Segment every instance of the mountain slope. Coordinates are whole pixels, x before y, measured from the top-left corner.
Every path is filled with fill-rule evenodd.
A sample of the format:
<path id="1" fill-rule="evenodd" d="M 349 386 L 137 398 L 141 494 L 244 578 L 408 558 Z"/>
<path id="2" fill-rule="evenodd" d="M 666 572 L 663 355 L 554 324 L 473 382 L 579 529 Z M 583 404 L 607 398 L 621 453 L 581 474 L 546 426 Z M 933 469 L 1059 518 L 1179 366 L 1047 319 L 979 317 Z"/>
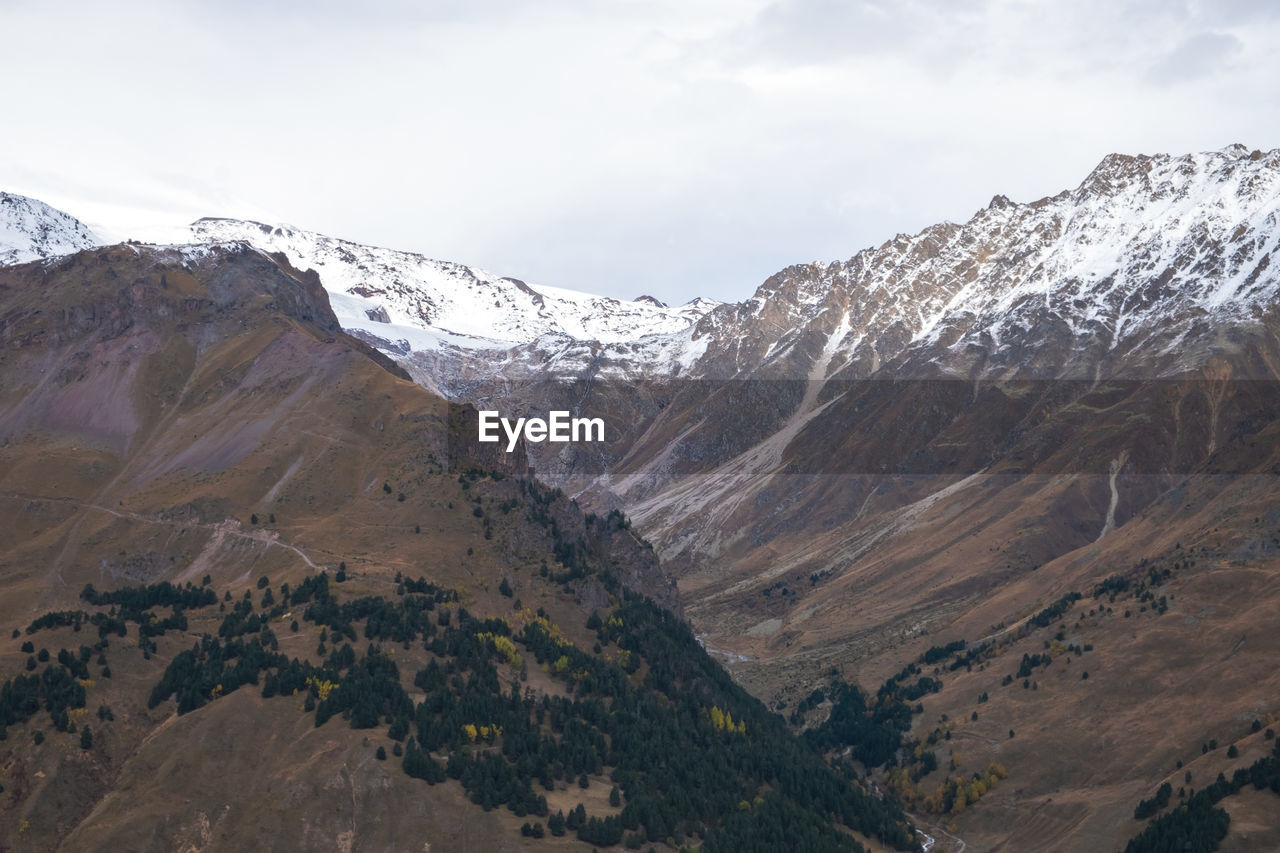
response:
<path id="1" fill-rule="evenodd" d="M 999 197 L 965 224 L 941 224 L 833 264 L 792 267 L 769 279 L 749 301 L 714 308 L 686 335 L 701 351 L 678 375 L 651 373 L 638 384 L 624 353 L 604 348 L 597 358 L 549 358 L 530 347 L 512 350 L 485 376 L 470 364 L 463 398 L 492 401 L 518 415 L 562 407 L 605 418 L 611 440 L 604 447 L 529 445 L 535 468 L 594 508 L 624 508 L 677 574 L 689 617 L 740 680 L 761 697 L 791 709 L 837 673 L 870 689 L 937 646 L 963 639 L 981 654 L 959 671 L 924 670 L 941 683 L 912 724 L 907 746 L 925 752 L 934 727 L 944 720 L 956 763 L 899 786 L 923 817 L 936 813 L 935 788 L 1001 763 L 1018 788 L 965 811 L 958 832 L 978 849 L 1115 850 L 1142 828 L 1131 813 L 1182 761 L 1200 779 L 1234 767 L 1210 751 L 1198 759 L 1192 748 L 1209 740 L 1253 750 L 1248 724 L 1280 712 L 1274 668 L 1278 619 L 1272 513 L 1280 455 L 1280 319 L 1275 254 L 1280 247 L 1280 153 L 1233 148 L 1182 157 L 1107 157 L 1077 189 L 1025 205 Z M 1063 761 L 1084 743 L 1105 743 L 1111 762 Z M 1032 653 L 1051 657 L 1049 674 L 1014 678 Z M 1075 592 L 1085 597 L 1039 626 L 1033 619 Z M 830 701 L 799 716 L 797 726 L 819 727 Z"/>
<path id="2" fill-rule="evenodd" d="M 1280 156 L 1235 149 L 1188 157 L 1108 158 L 1077 190 L 1025 206 L 997 201 L 963 226 L 941 225 L 826 267 L 795 267 L 772 278 L 749 303 L 709 314 L 694 331 L 715 337 L 695 372 L 738 379 L 629 397 L 666 399 L 597 487 L 612 492 L 679 573 L 690 618 L 756 694 L 796 704 L 834 667 L 868 685 L 889 677 L 932 647 L 962 639 L 984 650 L 970 669 L 930 671 L 943 684 L 912 733 L 922 744 L 942 719 L 961 774 L 979 773 L 993 760 L 1007 768 L 1018 789 L 967 809 L 953 830 L 980 850 L 1118 849 L 1141 828 L 1131 811 L 1183 762 L 1198 781 L 1234 767 L 1198 744 L 1235 742 L 1247 754 L 1249 725 L 1278 711 L 1273 642 L 1278 623 L 1273 586 L 1278 561 L 1269 541 L 1279 459 L 1277 252 Z M 1155 564 L 1172 574 L 1101 609 L 1090 594 L 1114 576 L 1133 589 Z M 900 787 L 923 814 L 935 814 L 945 769 Z M 1086 597 L 1047 628 L 1023 631 L 1029 620 L 1072 592 Z M 1020 657 L 1051 654 L 1051 669 L 1018 679 Z M 1069 759 L 1084 744 L 1105 745 L 1108 762 Z"/>
<path id="3" fill-rule="evenodd" d="M 193 226 L 208 239 L 244 240 L 321 270 L 342 324 L 440 394 L 518 415 L 565 409 L 606 419 L 608 442 L 591 446 L 525 445 L 535 470 L 607 520 L 579 521 L 583 547 L 636 544 L 610 511 L 623 508 L 676 574 L 690 621 L 740 682 L 834 756 L 853 756 L 881 788 L 894 790 L 947 850 L 1119 850 L 1146 825 L 1133 812 L 1163 784 L 1198 789 L 1266 753 L 1265 730 L 1280 719 L 1277 480 L 1280 464 L 1279 154 L 1234 146 L 1198 155 L 1106 158 L 1077 188 L 1025 205 L 998 196 L 970 220 L 900 236 L 842 262 L 791 267 L 768 279 L 750 300 L 677 316 L 649 303 L 589 303 L 601 316 L 588 325 L 581 302 L 517 282 L 282 228 L 205 220 Z M 137 443 L 144 417 L 106 404 L 106 389 L 132 382 L 128 367 L 101 368 L 94 349 L 25 361 L 19 375 L 41 378 L 4 423 L 50 435 L 85 421 L 100 452 L 154 455 L 165 475 L 186 465 L 183 443 L 193 442 L 201 490 L 233 481 L 215 467 L 272 432 L 228 432 L 230 402 L 198 419 L 218 426 L 209 442 L 185 420 L 166 442 Z M 391 565 L 412 543 L 387 551 L 381 505 L 322 502 L 333 486 L 292 493 L 302 470 L 364 483 L 336 490 L 356 497 L 400 481 L 366 462 L 355 477 L 330 457 L 298 458 L 289 444 L 234 502 L 319 500 L 323 515 L 294 530 L 290 545 Z M 483 572 L 447 549 L 439 577 L 506 613 L 492 573 L 538 540 L 572 576 L 572 542 L 471 520 L 473 538 L 494 530 L 503 550 Z M 1243 794 L 1222 800 L 1233 818 L 1226 849 L 1256 849 L 1277 835 L 1267 805 Z M 467 445 L 475 424 L 443 413 L 417 440 L 439 461 Z M 423 480 L 442 503 L 466 508 L 476 481 L 498 507 L 518 496 L 482 476 L 465 487 L 451 478 Z M 21 559 L 81 572 L 61 531 L 37 548 L 13 532 Z M 124 334 L 129 313 L 109 305 L 52 307 L 79 331 L 101 322 Z M 23 325 L 35 304 L 3 322 L 4 341 L 65 344 L 72 332 Z M 279 392 L 298 387 L 299 401 L 334 382 L 309 385 L 300 373 L 234 403 L 277 410 Z M 626 580 L 657 595 L 670 594 L 639 551 Z M 559 588 L 532 571 L 506 577 L 521 598 Z M 87 369 L 94 380 L 74 418 L 61 388 Z M 25 443 L 13 469 L 34 483 L 50 469 Z M 115 566 L 117 541 L 93 527 L 85 532 L 103 566 Z M 315 411 L 363 411 L 377 395 L 322 399 Z M 607 589 L 569 578 L 587 607 L 610 603 Z M 80 483 L 95 469 L 88 460 L 56 478 Z M 191 253 L 248 252 L 242 244 L 216 244 L 181 256 Z M 209 371 L 232 388 L 240 367 Z M 222 358 L 209 336 L 191 348 Z M 496 449 L 475 470 L 507 463 Z M 353 442 L 381 446 L 380 429 Z"/>
<path id="4" fill-rule="evenodd" d="M 421 390 L 384 356 L 340 331 L 319 278 L 242 243 L 183 247 L 116 246 L 0 270 L 0 500 L 10 521 L 0 532 L 0 624 L 11 630 L 0 647 L 0 845 L 16 849 L 237 850 L 265 845 L 294 850 L 519 849 L 665 843 L 697 835 L 706 850 L 751 850 L 785 830 L 818 850 L 856 849 L 854 831 L 911 850 L 918 846 L 901 813 L 806 747 L 706 655 L 676 616 L 653 602 L 677 603 L 652 551 L 617 513 L 595 518 L 528 476 L 523 460 L 473 442 L 475 413 Z"/>
<path id="5" fill-rule="evenodd" d="M 82 223 L 71 216 L 37 200 L 0 191 L 0 266 L 14 264 L 71 253 L 99 245 L 101 241 Z"/>
<path id="6" fill-rule="evenodd" d="M 964 225 L 945 223 L 891 240 L 839 263 L 790 267 L 765 282 L 750 300 L 709 313 L 694 332 L 717 339 L 696 370 L 707 376 L 757 375 L 764 371 L 790 378 L 805 378 L 819 353 L 827 354 L 824 376 L 844 369 L 865 377 L 899 359 L 887 373 L 897 376 L 969 376 L 978 368 L 987 377 L 1092 378 L 1100 365 L 1104 375 L 1169 376 L 1198 367 L 1193 356 L 1185 366 L 1170 358 L 1173 349 L 1211 333 L 1211 325 L 1255 317 L 1274 300 L 1276 277 L 1271 258 L 1280 246 L 1280 151 L 1265 153 L 1234 145 L 1220 151 L 1178 157 L 1109 155 L 1076 189 L 1024 205 L 999 196 Z M 1172 339 L 1168 327 L 1186 323 Z"/>
<path id="7" fill-rule="evenodd" d="M 1253 317 L 1273 299 L 1271 257 L 1277 250 L 1278 155 L 1236 146 L 1198 155 L 1108 156 L 1076 189 L 1023 205 L 999 196 L 965 224 L 944 223 L 860 252 L 846 261 L 790 267 L 773 276 L 743 303 L 718 305 L 701 299 L 677 310 L 524 287 L 511 279 L 289 229 L 205 219 L 192 227 L 199 239 L 240 239 L 287 254 L 297 265 L 319 269 L 337 297 L 343 320 L 451 397 L 471 398 L 488 393 L 484 384 L 598 378 L 634 380 L 867 377 L 895 362 L 885 375 L 1022 377 L 1093 379 L 1095 374 L 1142 378 L 1194 370 L 1217 325 Z M 375 303 L 343 301 L 350 294 L 370 296 Z M 368 320 L 382 309 L 392 325 Z"/>

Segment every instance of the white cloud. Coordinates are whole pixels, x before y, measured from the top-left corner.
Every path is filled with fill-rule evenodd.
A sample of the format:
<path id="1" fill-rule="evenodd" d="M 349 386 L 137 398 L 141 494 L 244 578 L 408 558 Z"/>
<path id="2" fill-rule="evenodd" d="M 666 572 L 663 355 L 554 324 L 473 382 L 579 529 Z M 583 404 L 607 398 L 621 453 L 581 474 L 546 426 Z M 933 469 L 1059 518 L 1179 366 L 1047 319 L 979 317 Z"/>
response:
<path id="1" fill-rule="evenodd" d="M 1194 151 L 1238 141 L 1263 149 L 1280 145 L 1280 120 L 1273 115 L 1280 75 L 1272 45 L 1280 25 L 1269 4 L 997 0 L 888 2 L 675 0 L 411 3 L 381 0 L 371 6 L 336 3 L 133 3 L 0 3 L 0 30 L 10 34 L 1 83 L 0 187 L 41 197 L 118 234 L 211 214 L 276 219 L 362 241 L 411 249 L 550 284 L 678 301 L 698 293 L 739 299 L 785 263 L 844 257 L 899 232 L 969 215 L 997 192 L 1024 201 L 1075 185 L 1106 152 Z"/>
<path id="2" fill-rule="evenodd" d="M 1151 80 L 1161 85 L 1168 85 L 1191 80 L 1231 70 L 1227 62 L 1242 50 L 1243 46 L 1239 38 L 1231 34 L 1208 32 L 1203 32 L 1186 39 L 1152 66 L 1149 75 Z"/>

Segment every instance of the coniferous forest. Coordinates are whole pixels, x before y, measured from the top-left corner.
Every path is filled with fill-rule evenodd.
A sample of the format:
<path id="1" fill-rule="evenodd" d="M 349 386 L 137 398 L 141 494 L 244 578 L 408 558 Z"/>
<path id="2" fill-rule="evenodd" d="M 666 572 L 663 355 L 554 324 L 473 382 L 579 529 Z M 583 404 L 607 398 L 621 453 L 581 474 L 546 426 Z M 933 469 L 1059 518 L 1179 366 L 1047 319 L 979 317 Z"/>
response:
<path id="1" fill-rule="evenodd" d="M 111 640 L 136 623 L 140 642 L 187 630 L 188 616 L 218 606 L 223 614 L 217 633 L 198 636 L 159 672 L 147 703 L 188 714 L 238 689 L 256 689 L 264 699 L 297 701 L 317 726 L 345 725 L 384 733 L 410 784 L 460 784 L 478 808 L 507 810 L 526 820 L 522 834 L 533 838 L 573 836 L 596 846 L 692 841 L 708 851 L 861 850 L 849 829 L 899 850 L 919 849 L 914 832 L 894 800 L 875 796 L 848 764 L 833 765 L 740 687 L 706 654 L 685 624 L 653 602 L 620 586 L 606 572 L 595 575 L 609 588 L 611 608 L 591 614 L 584 627 L 594 632 L 595 649 L 581 650 L 544 612 L 521 609 L 508 618 L 478 618 L 458 603 L 456 594 L 424 580 L 403 579 L 392 597 L 346 595 L 324 572 L 275 589 L 260 582 L 258 603 L 250 592 L 233 602 L 205 587 L 168 585 L 82 591 L 86 611 L 47 614 L 31 624 L 28 634 L 63 625 L 99 626 L 97 644 L 62 652 L 40 672 L 11 678 L 0 687 L 0 724 L 13 725 L 45 711 L 59 731 L 75 731 L 66 711 L 86 706 L 87 663 L 96 655 L 103 676 Z M 545 795 L 559 786 L 573 789 L 593 777 L 613 785 L 610 814 L 592 814 L 583 807 L 551 811 Z M 314 660 L 282 655 L 277 636 L 289 611 L 322 633 Z M 403 672 L 391 651 L 413 646 L 426 653 L 426 666 Z M 531 666 L 546 671 L 556 688 L 539 693 L 521 679 Z"/>

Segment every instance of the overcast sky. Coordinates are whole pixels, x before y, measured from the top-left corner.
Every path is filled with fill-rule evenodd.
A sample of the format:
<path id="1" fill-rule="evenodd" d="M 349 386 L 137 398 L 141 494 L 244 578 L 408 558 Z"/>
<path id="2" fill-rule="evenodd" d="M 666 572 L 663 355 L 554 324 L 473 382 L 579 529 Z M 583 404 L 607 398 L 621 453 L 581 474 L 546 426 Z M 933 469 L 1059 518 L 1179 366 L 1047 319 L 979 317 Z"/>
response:
<path id="1" fill-rule="evenodd" d="M 78 216 L 108 238 L 121 239 L 208 215 L 256 218 L 471 264 L 535 282 L 632 297 L 645 292 L 674 303 L 699 295 L 741 300 L 773 272 L 791 263 L 847 258 L 860 249 L 944 219 L 963 221 L 998 192 L 1024 202 L 1077 185 L 1104 154 L 1202 151 L 1235 142 L 1266 149 L 1280 146 L 1280 4 L 1251 0 L 1185 3 L 1168 0 L 899 0 L 876 2 L 825 0 L 551 0 L 156 2 L 0 1 L 0 32 L 5 33 L 0 130 L 0 188 L 41 198 Z"/>

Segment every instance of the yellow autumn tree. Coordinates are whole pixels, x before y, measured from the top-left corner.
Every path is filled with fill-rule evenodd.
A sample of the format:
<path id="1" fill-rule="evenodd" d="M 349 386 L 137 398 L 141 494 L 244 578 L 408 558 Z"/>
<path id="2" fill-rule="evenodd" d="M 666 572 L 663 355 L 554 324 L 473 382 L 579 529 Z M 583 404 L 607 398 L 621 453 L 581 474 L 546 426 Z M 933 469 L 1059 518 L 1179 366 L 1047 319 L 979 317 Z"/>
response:
<path id="1" fill-rule="evenodd" d="M 710 711 L 710 716 L 713 726 L 716 731 L 722 731 L 725 727 L 726 722 L 724 713 L 717 706 L 713 706 Z"/>
<path id="2" fill-rule="evenodd" d="M 319 699 L 322 701 L 326 700 L 332 691 L 337 685 L 333 682 L 314 676 L 309 676 L 306 681 L 307 685 L 315 689 Z"/>
<path id="3" fill-rule="evenodd" d="M 495 649 L 503 656 L 504 660 L 513 666 L 518 668 L 523 665 L 523 661 L 514 644 L 508 637 L 487 632 L 483 632 L 476 635 L 481 641 L 491 643 Z"/>

